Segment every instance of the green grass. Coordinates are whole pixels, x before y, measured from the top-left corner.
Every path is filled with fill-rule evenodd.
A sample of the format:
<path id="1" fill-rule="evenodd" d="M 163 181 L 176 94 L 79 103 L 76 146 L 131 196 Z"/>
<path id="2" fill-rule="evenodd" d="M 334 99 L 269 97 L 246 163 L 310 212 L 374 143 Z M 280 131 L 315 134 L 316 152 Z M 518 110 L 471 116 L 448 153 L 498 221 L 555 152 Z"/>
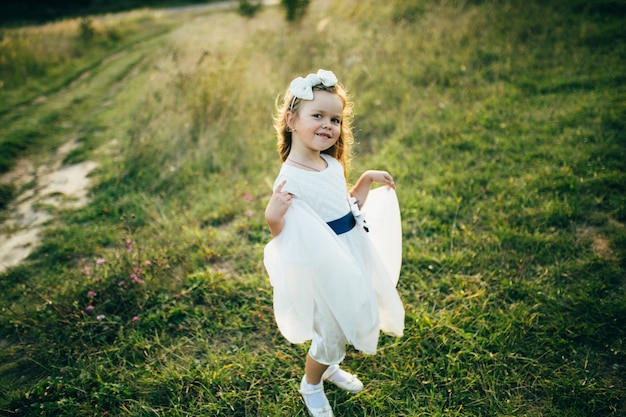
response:
<path id="1" fill-rule="evenodd" d="M 289 345 L 278 332 L 272 314 L 272 292 L 262 264 L 263 246 L 271 239 L 262 215 L 279 164 L 271 125 L 274 100 L 294 76 L 324 68 L 333 70 L 350 91 L 356 104 L 356 152 L 350 176 L 353 181 L 364 168 L 384 168 L 394 173 L 403 216 L 403 270 L 398 287 L 406 309 L 405 337 L 382 337 L 377 356 L 364 356 L 350 350 L 345 364 L 363 378 L 367 389 L 353 397 L 331 388 L 326 391 L 338 416 L 625 416 L 626 223 L 626 161 L 623 15 L 624 4 L 616 1 L 494 2 L 335 2 L 314 1 L 301 25 L 287 25 L 279 8 L 266 8 L 251 20 L 226 11 L 175 18 L 136 18 L 132 42 L 116 44 L 108 61 L 99 46 L 83 44 L 77 57 L 67 57 L 67 68 L 91 68 L 83 77 L 62 79 L 46 72 L 59 65 L 53 56 L 41 64 L 46 71 L 2 97 L 29 97 L 32 85 L 56 85 L 42 102 L 6 107 L 0 115 L 2 144 L 16 147 L 5 163 L 10 168 L 18 155 L 40 162 L 70 137 L 82 144 L 67 157 L 65 163 L 98 160 L 89 206 L 74 210 L 56 210 L 42 242 L 25 263 L 3 273 L 0 280 L 0 412 L 22 416 L 306 416 L 297 389 L 307 346 Z M 76 29 L 62 25 L 53 29 L 62 37 Z M 15 197 L 22 190 L 7 187 L 3 200 Z M 32 46 L 36 35 L 26 34 L 23 41 Z"/>

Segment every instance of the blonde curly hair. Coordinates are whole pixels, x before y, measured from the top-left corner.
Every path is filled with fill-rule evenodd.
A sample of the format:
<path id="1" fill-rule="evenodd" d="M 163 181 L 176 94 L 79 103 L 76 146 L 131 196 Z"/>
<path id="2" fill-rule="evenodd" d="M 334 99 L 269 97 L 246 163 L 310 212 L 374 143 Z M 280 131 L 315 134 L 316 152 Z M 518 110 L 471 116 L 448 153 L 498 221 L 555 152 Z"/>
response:
<path id="1" fill-rule="evenodd" d="M 347 179 L 347 173 L 351 155 L 351 150 L 354 140 L 352 128 L 353 109 L 352 104 L 345 89 L 339 84 L 329 87 L 320 84 L 312 87 L 313 91 L 324 91 L 335 94 L 340 98 L 343 104 L 341 130 L 340 135 L 336 143 L 331 147 L 321 152 L 331 156 L 338 160 L 344 168 L 344 175 Z M 276 101 L 276 115 L 274 119 L 274 125 L 277 135 L 277 146 L 280 157 L 283 162 L 287 159 L 291 150 L 292 142 L 292 134 L 287 128 L 287 116 L 290 112 L 297 116 L 302 100 L 298 98 L 294 98 L 293 94 L 288 89 L 282 101 L 278 97 Z"/>

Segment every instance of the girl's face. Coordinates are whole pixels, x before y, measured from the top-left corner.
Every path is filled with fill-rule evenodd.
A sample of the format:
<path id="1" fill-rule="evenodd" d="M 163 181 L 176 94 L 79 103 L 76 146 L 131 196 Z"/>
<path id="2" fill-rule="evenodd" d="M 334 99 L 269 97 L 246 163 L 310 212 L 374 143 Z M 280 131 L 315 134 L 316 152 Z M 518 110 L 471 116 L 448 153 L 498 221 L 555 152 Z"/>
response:
<path id="1" fill-rule="evenodd" d="M 302 100 L 297 114 L 287 113 L 287 125 L 292 129 L 292 149 L 309 152 L 320 152 L 329 148 L 335 144 L 339 138 L 341 130 L 343 107 L 343 103 L 341 99 L 338 95 L 325 91 L 314 91 L 314 96 L 313 100 Z"/>

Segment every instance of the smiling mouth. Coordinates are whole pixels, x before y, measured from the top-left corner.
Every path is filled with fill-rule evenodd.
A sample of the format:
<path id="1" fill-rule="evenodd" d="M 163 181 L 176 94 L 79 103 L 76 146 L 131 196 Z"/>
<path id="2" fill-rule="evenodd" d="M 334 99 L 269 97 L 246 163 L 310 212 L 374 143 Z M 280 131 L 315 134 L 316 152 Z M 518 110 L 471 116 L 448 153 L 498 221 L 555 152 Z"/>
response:
<path id="1" fill-rule="evenodd" d="M 320 136 L 330 139 L 331 137 L 332 136 L 326 133 L 317 133 L 318 136 Z"/>

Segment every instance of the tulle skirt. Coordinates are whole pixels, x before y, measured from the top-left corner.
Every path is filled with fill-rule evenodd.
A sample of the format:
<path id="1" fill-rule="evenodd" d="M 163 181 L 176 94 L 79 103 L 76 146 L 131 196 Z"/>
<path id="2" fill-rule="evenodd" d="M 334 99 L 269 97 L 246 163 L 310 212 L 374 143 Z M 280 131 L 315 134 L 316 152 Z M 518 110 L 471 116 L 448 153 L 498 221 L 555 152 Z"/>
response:
<path id="1" fill-rule="evenodd" d="M 395 191 L 387 186 L 370 191 L 364 210 L 369 233 L 359 224 L 346 233 L 337 236 L 324 221 L 304 202 L 295 198 L 285 217 L 285 224 L 281 233 L 265 246 L 264 263 L 274 290 L 274 313 L 278 327 L 286 339 L 293 343 L 302 343 L 312 338 L 314 321 L 318 332 L 324 329 L 325 317 L 315 314 L 315 306 L 324 303 L 328 322 L 332 319 L 338 324 L 348 343 L 364 353 L 375 354 L 380 331 L 397 336 L 402 336 L 404 327 L 404 309 L 396 289 L 401 265 L 401 237 L 400 212 Z"/>

